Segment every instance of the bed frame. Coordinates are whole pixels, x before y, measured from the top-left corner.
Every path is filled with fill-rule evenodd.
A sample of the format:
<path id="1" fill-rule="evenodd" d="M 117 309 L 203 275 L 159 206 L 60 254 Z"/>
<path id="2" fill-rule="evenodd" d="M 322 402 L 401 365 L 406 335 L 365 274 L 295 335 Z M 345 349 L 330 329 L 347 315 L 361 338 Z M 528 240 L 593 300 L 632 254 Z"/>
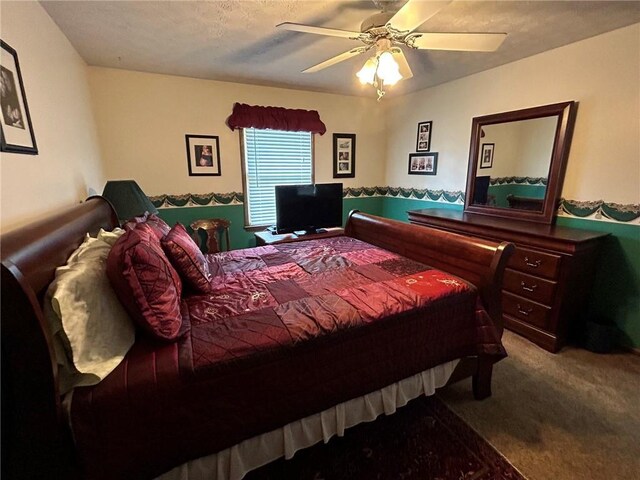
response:
<path id="1" fill-rule="evenodd" d="M 100 228 L 108 230 L 118 226 L 118 219 L 110 203 L 97 195 L 52 217 L 0 236 L 2 267 L 1 287 L 2 425 L 2 474 L 14 479 L 61 478 L 69 479 L 80 478 L 71 437 L 64 414 L 57 384 L 57 369 L 52 342 L 41 306 L 44 295 L 57 267 L 65 264 L 67 259 L 83 240 L 87 232 L 95 235 Z M 503 274 L 507 259 L 514 249 L 512 244 L 491 242 L 351 211 L 344 232 L 348 235 L 456 275 L 475 284 L 490 316 L 502 335 L 500 295 Z M 449 383 L 471 376 L 474 394 L 478 400 L 491 395 L 492 362 L 482 357 L 467 357 L 460 362 Z"/>

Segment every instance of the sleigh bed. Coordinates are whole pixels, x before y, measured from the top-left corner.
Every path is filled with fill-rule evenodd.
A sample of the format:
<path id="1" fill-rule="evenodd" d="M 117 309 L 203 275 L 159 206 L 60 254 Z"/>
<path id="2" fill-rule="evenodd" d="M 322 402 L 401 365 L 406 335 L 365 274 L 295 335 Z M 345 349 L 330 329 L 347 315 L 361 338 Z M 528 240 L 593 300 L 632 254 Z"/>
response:
<path id="1" fill-rule="evenodd" d="M 188 478 L 188 473 L 207 468 L 217 470 L 199 478 L 240 478 L 247 470 L 343 431 L 345 427 L 392 411 L 420 393 L 471 376 L 474 394 L 479 400 L 490 395 L 492 365 L 504 356 L 499 296 L 504 267 L 513 247 L 353 212 L 349 215 L 345 236 L 221 253 L 208 257 L 215 287 L 211 294 L 183 294 L 180 305 L 183 322 L 177 342 L 158 342 L 139 334 L 121 364 L 97 385 L 76 388 L 62 405 L 53 343 L 43 312 L 44 294 L 56 271 L 89 233 L 116 228 L 118 222 L 109 204 L 100 197 L 94 197 L 50 219 L 2 235 L 2 387 L 3 473 L 12 478 L 83 478 L 98 479 Z"/>

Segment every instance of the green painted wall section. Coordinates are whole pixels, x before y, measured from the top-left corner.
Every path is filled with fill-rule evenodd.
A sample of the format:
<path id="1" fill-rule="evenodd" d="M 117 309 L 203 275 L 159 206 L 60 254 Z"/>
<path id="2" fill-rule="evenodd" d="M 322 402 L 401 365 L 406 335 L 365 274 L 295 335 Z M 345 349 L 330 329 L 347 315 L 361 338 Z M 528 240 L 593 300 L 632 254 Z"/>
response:
<path id="1" fill-rule="evenodd" d="M 178 222 L 188 227 L 193 221 L 201 219 L 221 218 L 229 220 L 231 224 L 229 231 L 231 247 L 233 249 L 245 248 L 255 246 L 254 236 L 252 232 L 247 232 L 244 228 L 244 213 L 243 204 L 238 205 L 229 205 L 167 208 L 159 209 L 159 216 L 165 220 L 169 225 L 173 225 Z"/>
<path id="2" fill-rule="evenodd" d="M 345 225 L 348 214 L 351 210 L 356 209 L 362 212 L 383 217 L 383 206 L 386 199 L 383 197 L 362 197 L 360 198 L 345 198 L 343 201 L 343 225 Z"/>
<path id="3" fill-rule="evenodd" d="M 459 204 L 439 202 L 430 201 L 430 200 L 409 199 L 398 197 L 383 197 L 384 201 L 382 213 L 383 217 L 404 221 L 408 220 L 407 211 L 412 210 L 428 208 L 441 208 L 459 210 L 463 210 L 463 205 Z"/>
<path id="4" fill-rule="evenodd" d="M 488 194 L 495 197 L 496 206 L 501 207 L 509 207 L 507 196 L 510 194 L 516 196 L 539 199 L 543 199 L 546 191 L 546 186 L 542 185 L 531 185 L 509 184 L 502 185 L 490 185 L 488 189 Z"/>
<path id="5" fill-rule="evenodd" d="M 573 228 L 610 233 L 603 243 L 599 256 L 596 275 L 589 302 L 589 311 L 592 319 L 605 319 L 615 322 L 620 331 L 619 344 L 627 347 L 640 348 L 640 225 L 632 225 L 620 223 L 595 221 L 569 217 L 558 217 L 556 224 Z"/>

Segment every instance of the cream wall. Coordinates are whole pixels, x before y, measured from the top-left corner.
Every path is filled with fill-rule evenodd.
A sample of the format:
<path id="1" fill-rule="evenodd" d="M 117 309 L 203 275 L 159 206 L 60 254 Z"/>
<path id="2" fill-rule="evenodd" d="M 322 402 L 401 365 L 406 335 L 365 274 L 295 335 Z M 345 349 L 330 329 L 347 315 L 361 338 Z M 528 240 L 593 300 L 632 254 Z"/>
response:
<path id="1" fill-rule="evenodd" d="M 562 197 L 575 200 L 601 200 L 626 204 L 640 202 L 640 23 L 630 26 L 467 77 L 398 98 L 386 98 L 388 138 L 387 145 L 386 183 L 393 186 L 455 190 L 465 190 L 472 117 L 569 100 L 580 102 Z M 439 152 L 438 175 L 433 177 L 407 175 L 407 157 L 415 147 L 416 126 L 419 121 L 433 120 L 432 151 Z"/>
<path id="2" fill-rule="evenodd" d="M 241 165 L 239 132 L 230 130 L 225 123 L 235 102 L 257 105 L 317 110 L 328 129 L 324 136 L 315 135 L 316 182 L 333 182 L 332 163 L 332 133 L 356 133 L 356 177 L 352 179 L 341 179 L 345 186 L 379 185 L 384 183 L 385 129 L 383 110 L 373 99 L 256 86 L 94 67 L 89 67 L 89 74 L 93 103 L 108 179 L 135 178 L 148 195 L 242 191 Z M 187 168 L 185 134 L 219 135 L 222 177 L 189 177 Z"/>
<path id="3" fill-rule="evenodd" d="M 86 198 L 89 188 L 100 189 L 104 180 L 87 79 L 86 65 L 38 2 L 0 2 L 0 4 L 0 26 L 2 39 L 17 51 L 39 154 L 35 156 L 2 152 L 0 160 L 0 230 L 7 231 L 46 215 L 60 208 Z"/>
<path id="4" fill-rule="evenodd" d="M 478 175 L 489 175 L 494 178 L 514 176 L 521 177 L 548 177 L 557 121 L 557 117 L 545 117 L 536 119 L 488 125 L 481 128 L 485 135 L 481 139 L 480 150 L 478 156 Z M 493 163 L 491 168 L 481 168 L 482 145 L 486 143 L 494 143 Z"/>

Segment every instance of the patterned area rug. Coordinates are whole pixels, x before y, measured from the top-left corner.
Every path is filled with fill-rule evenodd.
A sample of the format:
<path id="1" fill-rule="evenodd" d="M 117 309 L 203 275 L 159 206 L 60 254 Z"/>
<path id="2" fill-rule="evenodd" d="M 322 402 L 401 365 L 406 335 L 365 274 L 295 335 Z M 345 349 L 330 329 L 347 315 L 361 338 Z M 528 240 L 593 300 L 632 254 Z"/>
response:
<path id="1" fill-rule="evenodd" d="M 526 480 L 523 476 L 500 454 L 450 410 L 436 397 L 422 398 L 413 401 L 390 416 L 381 416 L 374 422 L 362 424 L 348 430 L 342 438 L 335 437 L 327 444 L 318 444 L 308 449 L 297 452 L 293 459 L 286 461 L 282 459 L 267 465 L 247 475 L 244 480 L 281 480 L 285 479 L 316 480 L 493 480 L 505 479 Z"/>

